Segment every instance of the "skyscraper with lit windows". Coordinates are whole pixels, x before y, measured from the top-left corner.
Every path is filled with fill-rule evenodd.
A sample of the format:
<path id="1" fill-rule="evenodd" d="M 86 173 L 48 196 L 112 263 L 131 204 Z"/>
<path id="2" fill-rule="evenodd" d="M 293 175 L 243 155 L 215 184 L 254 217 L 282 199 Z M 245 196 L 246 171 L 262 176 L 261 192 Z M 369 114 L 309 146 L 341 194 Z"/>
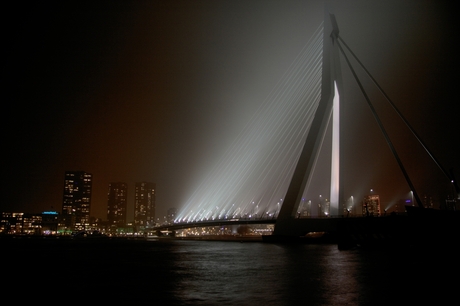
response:
<path id="1" fill-rule="evenodd" d="M 177 209 L 175 208 L 169 208 L 167 211 L 166 222 L 170 224 L 173 224 L 175 219 L 177 215 Z"/>
<path id="2" fill-rule="evenodd" d="M 134 218 L 134 224 L 137 230 L 143 230 L 155 226 L 155 191 L 156 187 L 155 183 L 149 182 L 138 182 L 135 185 Z"/>
<path id="3" fill-rule="evenodd" d="M 127 201 L 127 197 L 128 185 L 123 182 L 113 182 L 109 183 L 108 194 L 107 217 L 110 226 L 122 227 L 126 225 Z"/>
<path id="4" fill-rule="evenodd" d="M 365 197 L 363 201 L 363 215 L 370 216 L 379 216 L 381 213 L 381 209 L 379 195 L 370 195 L 366 197 Z"/>
<path id="5" fill-rule="evenodd" d="M 68 230 L 77 231 L 88 229 L 90 222 L 90 215 L 92 188 L 92 174 L 82 171 L 65 171 L 62 212 L 62 223 Z"/>

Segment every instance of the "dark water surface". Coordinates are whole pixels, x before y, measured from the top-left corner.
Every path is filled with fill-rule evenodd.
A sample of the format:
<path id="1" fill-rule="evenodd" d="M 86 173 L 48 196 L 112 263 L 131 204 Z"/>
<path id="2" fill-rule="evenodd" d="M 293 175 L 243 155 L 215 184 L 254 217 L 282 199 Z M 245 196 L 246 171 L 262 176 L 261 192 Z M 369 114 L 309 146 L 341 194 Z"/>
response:
<path id="1" fill-rule="evenodd" d="M 457 293 L 460 289 L 458 262 L 459 252 L 455 247 L 440 249 L 415 247 L 384 249 L 368 249 L 338 250 L 337 245 L 282 245 L 259 242 L 235 242 L 167 240 L 153 241 L 55 241 L 39 240 L 21 241 L 0 241 L 3 271 L 1 286 L 3 292 L 13 295 L 18 303 L 29 301 L 62 302 L 74 304 L 101 304 L 124 305 L 128 304 L 159 305 L 391 305 L 403 303 L 418 304 L 457 305 Z"/>

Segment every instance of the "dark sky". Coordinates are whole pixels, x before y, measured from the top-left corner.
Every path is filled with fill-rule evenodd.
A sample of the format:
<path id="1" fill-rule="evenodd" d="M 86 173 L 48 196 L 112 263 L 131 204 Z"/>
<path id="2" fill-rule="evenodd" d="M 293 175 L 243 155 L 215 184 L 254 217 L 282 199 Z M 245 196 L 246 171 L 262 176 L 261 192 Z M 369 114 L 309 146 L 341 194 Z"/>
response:
<path id="1" fill-rule="evenodd" d="M 180 208 L 198 179 L 218 157 L 227 143 L 239 132 L 238 127 L 251 116 L 294 59 L 324 18 L 325 2 L 284 0 L 206 1 L 153 0 L 149 1 L 63 1 L 13 2 L 8 10 L 4 10 L 3 45 L 5 49 L 3 75 L 6 97 L 2 99 L 3 163 L 1 211 L 39 212 L 53 207 L 60 212 L 65 170 L 82 170 L 94 174 L 92 215 L 105 219 L 108 182 L 127 181 L 130 206 L 133 201 L 134 182 L 151 181 L 157 183 L 157 216 L 163 216 L 170 207 Z M 375 77 L 443 165 L 448 169 L 452 167 L 460 180 L 458 75 L 455 43 L 458 34 L 454 7 L 447 1 L 352 1 L 328 1 L 337 18 L 341 35 Z M 357 110 L 346 109 L 344 123 L 350 136 L 345 145 L 353 159 L 346 166 L 352 180 L 371 185 L 378 183 L 375 177 L 389 177 L 392 184 L 405 185 L 404 180 L 394 177 L 400 173 L 379 132 L 350 74 L 344 71 L 345 84 L 351 84 L 343 94 Z M 416 177 L 421 178 L 421 189 L 443 180 L 424 169 L 431 162 L 418 158 L 419 150 L 394 120 L 388 117 L 388 130 L 405 146 L 402 156 L 410 161 L 408 167 Z M 391 194 L 394 185 L 388 184 L 385 192 Z"/>

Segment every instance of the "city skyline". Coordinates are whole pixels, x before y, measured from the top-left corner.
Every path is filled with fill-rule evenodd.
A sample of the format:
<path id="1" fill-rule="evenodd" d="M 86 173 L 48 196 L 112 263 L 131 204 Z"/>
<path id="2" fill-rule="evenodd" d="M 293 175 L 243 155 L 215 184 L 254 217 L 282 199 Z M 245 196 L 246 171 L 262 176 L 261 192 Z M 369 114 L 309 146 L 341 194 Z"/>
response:
<path id="1" fill-rule="evenodd" d="M 7 30 L 7 96 L 3 124 L 6 135 L 5 173 L 2 185 L 7 195 L 2 199 L 0 211 L 44 211 L 62 204 L 62 176 L 66 170 L 83 170 L 93 174 L 92 216 L 106 219 L 108 182 L 124 181 L 131 187 L 139 180 L 157 183 L 157 216 L 164 216 L 170 207 L 180 208 L 240 130 L 246 120 L 250 118 L 288 67 L 324 16 L 324 1 L 171 1 L 133 2 L 116 1 L 87 4 L 30 4 L 26 7 L 13 6 L 15 20 Z M 335 14 L 343 37 L 372 72 L 444 166 L 453 169 L 459 180 L 458 106 L 455 89 L 458 78 L 454 65 L 455 43 L 452 37 L 456 34 L 453 11 L 448 2 L 416 1 L 391 1 L 384 3 L 377 1 L 328 1 Z M 392 184 L 378 179 L 396 176 L 390 154 L 382 154 L 371 163 L 362 152 L 385 152 L 385 145 L 370 140 L 380 136 L 373 121 L 358 112 L 348 115 L 348 133 L 363 132 L 348 143 L 355 148 L 358 159 L 350 162 L 350 167 L 374 167 L 372 171 L 362 171 L 369 185 L 381 194 L 382 208 L 390 196 L 381 192 L 383 188 L 394 189 Z M 442 179 L 424 171 L 425 159 L 411 169 L 418 176 L 424 178 L 423 186 Z M 356 89 L 349 88 L 344 96 L 356 101 L 360 99 Z M 414 151 L 405 151 L 403 155 L 415 158 L 415 144 L 407 139 L 407 144 Z M 128 206 L 133 207 L 133 197 L 128 197 Z M 392 179 L 404 185 L 404 180 Z"/>

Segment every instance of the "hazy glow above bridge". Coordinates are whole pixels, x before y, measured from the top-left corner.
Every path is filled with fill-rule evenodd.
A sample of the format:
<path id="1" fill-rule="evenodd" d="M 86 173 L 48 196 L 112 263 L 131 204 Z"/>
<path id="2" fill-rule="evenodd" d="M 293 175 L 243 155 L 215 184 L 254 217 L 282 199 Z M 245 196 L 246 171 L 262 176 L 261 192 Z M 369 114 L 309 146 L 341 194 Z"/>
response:
<path id="1" fill-rule="evenodd" d="M 198 221 L 218 219 L 275 217 L 279 211 L 297 161 L 320 98 L 320 93 L 322 61 L 322 24 L 315 32 L 291 66 L 252 118 L 228 147 L 224 156 L 209 172 L 188 200 L 178 212 L 176 222 Z"/>

